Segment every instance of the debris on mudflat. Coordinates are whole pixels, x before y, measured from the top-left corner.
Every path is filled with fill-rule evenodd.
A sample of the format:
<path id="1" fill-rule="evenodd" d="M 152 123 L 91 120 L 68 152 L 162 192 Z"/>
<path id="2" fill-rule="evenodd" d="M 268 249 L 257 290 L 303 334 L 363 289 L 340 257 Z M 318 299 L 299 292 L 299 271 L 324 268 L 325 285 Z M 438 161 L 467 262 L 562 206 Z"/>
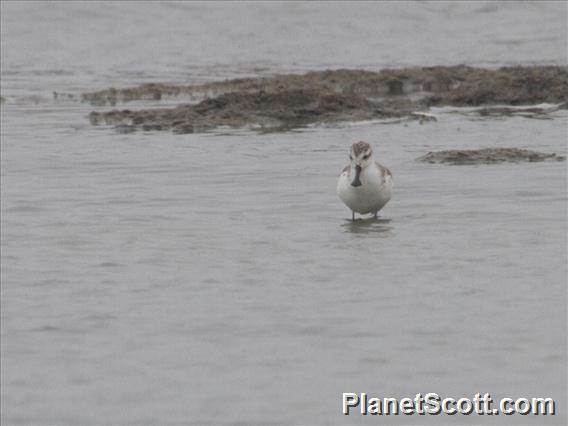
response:
<path id="1" fill-rule="evenodd" d="M 487 149 L 469 150 L 451 150 L 432 152 L 418 158 L 416 161 L 434 164 L 466 165 L 487 164 L 493 164 L 507 162 L 541 162 L 547 160 L 563 161 L 566 157 L 558 156 L 554 153 L 549 154 L 525 149 L 513 148 L 485 148 Z"/>
<path id="2" fill-rule="evenodd" d="M 76 96 L 73 94 L 66 93 L 62 92 L 53 91 L 53 99 L 57 101 L 58 100 L 76 100 Z"/>
<path id="3" fill-rule="evenodd" d="M 461 65 L 452 67 L 428 67 L 375 71 L 357 70 L 332 70 L 308 72 L 302 75 L 276 75 L 269 77 L 236 79 L 197 85 L 148 84 L 124 89 L 111 89 L 83 94 L 80 100 L 99 106 L 137 100 L 187 99 L 191 104 L 172 108 L 148 109 L 141 111 L 126 111 L 93 112 L 90 117 L 93 123 L 107 122 L 111 124 L 133 126 L 132 129 L 173 130 L 179 132 L 198 131 L 224 125 L 240 127 L 248 125 L 283 130 L 314 123 L 364 120 L 388 117 L 401 117 L 418 120 L 422 123 L 436 119 L 426 111 L 435 106 L 482 107 L 474 113 L 484 115 L 527 115 L 545 119 L 550 110 L 537 110 L 529 106 L 545 103 L 557 105 L 552 108 L 565 108 L 568 103 L 568 66 L 551 66 L 505 67 L 498 69 L 480 69 Z M 526 111 L 519 111 L 518 106 L 526 107 Z"/>
<path id="4" fill-rule="evenodd" d="M 413 112 L 412 111 L 411 116 L 418 118 L 419 122 L 422 126 L 425 122 L 436 122 L 438 121 L 435 115 L 429 113 L 421 112 Z"/>

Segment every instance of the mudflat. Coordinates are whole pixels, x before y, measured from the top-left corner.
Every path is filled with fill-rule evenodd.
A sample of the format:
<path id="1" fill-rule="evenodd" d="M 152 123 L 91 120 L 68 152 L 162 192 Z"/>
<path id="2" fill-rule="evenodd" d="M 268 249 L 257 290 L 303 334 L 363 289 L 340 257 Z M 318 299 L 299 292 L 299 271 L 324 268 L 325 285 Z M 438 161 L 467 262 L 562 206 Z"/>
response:
<path id="1" fill-rule="evenodd" d="M 94 111 L 88 116 L 93 124 L 104 123 L 117 126 L 118 131 L 163 130 L 184 133 L 204 131 L 221 126 L 241 127 L 248 126 L 262 130 L 282 131 L 311 124 L 366 120 L 396 117 L 420 120 L 432 106 L 484 107 L 477 112 L 482 115 L 510 115 L 518 111 L 507 106 L 529 106 L 544 103 L 555 105 L 544 112 L 568 107 L 568 66 L 519 66 L 488 69 L 465 66 L 442 67 L 442 66 L 382 70 L 377 72 L 364 70 L 335 70 L 317 71 L 299 75 L 294 74 L 229 80 L 198 85 L 145 84 L 140 86 L 121 89 L 114 88 L 81 94 L 81 100 L 96 106 L 113 105 L 137 100 L 188 99 L 193 102 L 167 108 L 155 108 L 139 110 L 115 110 L 104 112 Z M 529 107 L 519 112 L 542 115 L 544 110 Z"/>
<path id="2" fill-rule="evenodd" d="M 507 162 L 539 162 L 549 160 L 562 161 L 566 158 L 549 152 L 549 154 L 526 149 L 512 148 L 485 148 L 487 149 L 467 150 L 448 150 L 432 152 L 418 158 L 417 161 L 434 164 L 468 165 L 477 164 L 493 164 Z"/>

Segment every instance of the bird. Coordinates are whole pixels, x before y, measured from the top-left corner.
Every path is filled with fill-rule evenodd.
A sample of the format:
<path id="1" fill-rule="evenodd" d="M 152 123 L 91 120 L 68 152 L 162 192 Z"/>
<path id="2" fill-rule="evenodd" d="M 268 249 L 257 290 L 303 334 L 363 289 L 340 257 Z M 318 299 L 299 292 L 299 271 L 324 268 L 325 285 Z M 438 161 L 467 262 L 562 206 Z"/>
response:
<path id="1" fill-rule="evenodd" d="M 352 144 L 349 155 L 350 163 L 343 169 L 338 181 L 337 188 L 337 193 L 339 197 L 343 202 L 352 212 L 352 220 L 355 221 L 355 213 L 364 214 L 373 213 L 376 219 L 378 213 L 387 203 L 391 199 L 393 184 L 392 172 L 374 160 L 372 146 L 366 142 L 360 141 Z"/>

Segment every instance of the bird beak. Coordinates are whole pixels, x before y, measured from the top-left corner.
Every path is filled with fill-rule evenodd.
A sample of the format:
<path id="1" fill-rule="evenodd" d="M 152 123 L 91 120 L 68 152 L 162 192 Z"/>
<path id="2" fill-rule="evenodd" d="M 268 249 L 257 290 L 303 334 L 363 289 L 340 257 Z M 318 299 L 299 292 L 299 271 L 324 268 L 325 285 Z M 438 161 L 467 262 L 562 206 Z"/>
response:
<path id="1" fill-rule="evenodd" d="M 353 187 L 357 187 L 362 185 L 360 181 L 361 166 L 357 165 L 355 168 L 355 176 L 351 184 Z"/>

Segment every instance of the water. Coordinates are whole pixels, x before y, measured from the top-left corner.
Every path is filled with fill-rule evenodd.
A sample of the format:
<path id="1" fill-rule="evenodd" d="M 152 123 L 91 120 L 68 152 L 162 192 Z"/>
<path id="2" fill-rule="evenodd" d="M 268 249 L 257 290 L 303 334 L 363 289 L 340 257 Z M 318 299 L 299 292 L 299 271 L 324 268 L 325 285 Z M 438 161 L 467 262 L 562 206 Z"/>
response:
<path id="1" fill-rule="evenodd" d="M 428 150 L 512 146 L 566 154 L 566 111 L 556 113 L 549 121 L 524 118 L 477 118 L 440 110 L 438 123 L 358 123 L 268 135 L 236 130 L 187 135 L 152 132 L 121 135 L 108 128 L 92 127 L 85 117 L 94 107 L 51 98 L 52 90 L 74 92 L 153 81 L 194 82 L 266 73 L 337 67 L 365 67 L 467 63 L 486 66 L 534 63 L 566 64 L 566 3 L 452 3 L 322 4 L 78 3 L 2 3 L 2 139 L 2 423 L 7 424 L 331 424 L 384 422 L 465 424 L 534 422 L 534 417 L 417 417 L 380 419 L 341 415 L 341 392 L 364 392 L 381 397 L 431 392 L 457 397 L 489 392 L 495 397 L 556 397 L 560 414 L 536 423 L 566 423 L 566 162 L 488 166 L 442 166 L 415 163 L 414 159 Z M 395 178 L 395 194 L 378 221 L 349 222 L 350 213 L 335 196 L 336 179 L 346 160 L 350 141 L 368 140 Z"/>

